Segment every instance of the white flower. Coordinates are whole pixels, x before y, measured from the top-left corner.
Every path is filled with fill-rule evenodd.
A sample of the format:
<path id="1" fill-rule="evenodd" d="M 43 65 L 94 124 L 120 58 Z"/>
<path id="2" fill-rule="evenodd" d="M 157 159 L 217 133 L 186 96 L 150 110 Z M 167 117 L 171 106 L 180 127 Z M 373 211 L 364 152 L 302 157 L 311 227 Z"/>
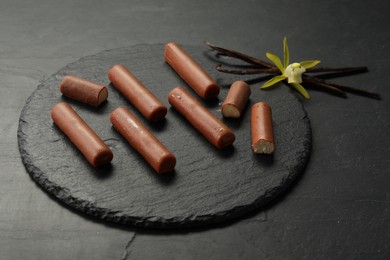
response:
<path id="1" fill-rule="evenodd" d="M 288 83 L 302 83 L 302 74 L 307 70 L 299 63 L 292 63 L 286 67 L 283 75 L 288 78 Z"/>
<path id="2" fill-rule="evenodd" d="M 277 75 L 272 78 L 266 82 L 261 86 L 261 90 L 262 89 L 268 88 L 279 82 L 287 79 L 289 84 L 295 89 L 303 96 L 307 99 L 311 98 L 310 97 L 306 90 L 300 83 L 302 83 L 302 74 L 309 68 L 316 66 L 321 61 L 317 60 L 309 60 L 303 61 L 296 63 L 289 64 L 290 57 L 289 56 L 289 49 L 287 43 L 286 36 L 283 41 L 283 47 L 284 55 L 283 64 L 278 56 L 272 53 L 267 52 L 266 55 L 269 60 L 273 62 L 275 66 L 279 69 L 282 74 L 281 75 Z"/>

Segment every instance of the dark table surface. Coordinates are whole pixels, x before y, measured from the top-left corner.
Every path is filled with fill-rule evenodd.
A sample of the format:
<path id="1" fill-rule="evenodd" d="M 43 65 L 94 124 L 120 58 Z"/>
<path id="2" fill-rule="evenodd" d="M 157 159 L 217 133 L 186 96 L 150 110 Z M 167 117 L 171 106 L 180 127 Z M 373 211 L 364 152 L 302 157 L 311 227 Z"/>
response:
<path id="1" fill-rule="evenodd" d="M 0 1 L 0 175 L 0 259 L 390 259 L 390 138 L 388 134 L 390 125 L 390 75 L 388 67 L 390 63 L 390 4 L 384 1 L 148 1 Z M 265 209 L 233 222 L 201 229 L 168 231 L 136 229 L 101 222 L 71 210 L 54 200 L 32 181 L 21 162 L 16 135 L 20 112 L 26 100 L 40 82 L 67 64 L 104 50 L 143 43 L 165 43 L 172 40 L 183 44 L 200 45 L 205 40 L 264 58 L 265 51 L 282 52 L 281 42 L 284 36 L 288 36 L 292 60 L 319 59 L 325 65 L 336 66 L 366 65 L 371 69 L 369 73 L 334 79 L 337 83 L 369 89 L 380 93 L 384 99 L 380 101 L 352 95 L 345 99 L 312 90 L 310 102 L 302 100 L 311 120 L 313 135 L 313 147 L 311 157 L 305 172 L 294 187 Z"/>

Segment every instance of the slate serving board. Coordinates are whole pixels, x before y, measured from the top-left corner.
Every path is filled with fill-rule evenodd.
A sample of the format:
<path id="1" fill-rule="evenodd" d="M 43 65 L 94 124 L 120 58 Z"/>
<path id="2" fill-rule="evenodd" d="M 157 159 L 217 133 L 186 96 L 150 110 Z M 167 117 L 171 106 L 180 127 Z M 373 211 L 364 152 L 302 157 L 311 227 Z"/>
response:
<path id="1" fill-rule="evenodd" d="M 280 86 L 271 91 L 259 91 L 259 84 L 252 84 L 252 96 L 242 119 L 224 120 L 236 133 L 236 140 L 233 146 L 219 151 L 209 143 L 168 104 L 167 97 L 169 90 L 176 86 L 187 86 L 164 61 L 162 44 L 140 45 L 104 51 L 98 54 L 86 57 L 68 65 L 40 84 L 27 101 L 20 117 L 18 133 L 19 147 L 23 162 L 31 177 L 47 192 L 70 207 L 100 219 L 139 227 L 170 228 L 201 226 L 237 218 L 264 205 L 286 189 L 303 170 L 309 157 L 311 142 L 311 132 L 309 120 L 303 106 L 287 86 Z M 159 176 L 143 159 L 112 127 L 109 121 L 109 115 L 117 106 L 125 105 L 143 121 L 146 125 L 177 158 L 177 164 L 174 173 Z M 61 101 L 67 101 L 111 148 L 115 156 L 110 166 L 99 169 L 93 169 L 73 145 L 52 122 L 50 115 L 51 106 Z M 158 123 L 150 123 L 113 88 L 107 76 L 110 67 L 119 63 L 125 65 L 169 108 L 166 120 Z M 252 154 L 251 146 L 250 123 L 250 105 L 260 101 L 268 102 L 272 106 L 276 150 L 273 156 Z M 67 73 L 109 86 L 109 100 L 97 109 L 63 97 L 59 90 L 60 81 Z M 212 112 L 220 118 L 220 105 L 226 96 L 230 84 L 236 79 L 245 79 L 255 83 L 254 76 L 244 78 L 220 73 L 214 69 L 216 63 L 235 63 L 229 58 L 216 56 L 204 46 L 182 46 L 222 87 L 219 98 L 208 102 L 201 101 Z"/>

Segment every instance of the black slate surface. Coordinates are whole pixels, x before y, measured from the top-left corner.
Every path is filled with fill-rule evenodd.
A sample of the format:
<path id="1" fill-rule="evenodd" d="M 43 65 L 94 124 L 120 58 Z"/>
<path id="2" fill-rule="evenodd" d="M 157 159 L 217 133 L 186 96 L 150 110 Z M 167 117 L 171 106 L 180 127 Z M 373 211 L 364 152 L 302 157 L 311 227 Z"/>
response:
<path id="1" fill-rule="evenodd" d="M 169 107 L 166 96 L 173 87 L 185 84 L 163 60 L 163 44 L 150 45 L 141 45 L 105 51 L 82 59 L 65 67 L 42 83 L 28 100 L 21 114 L 18 132 L 19 147 L 25 167 L 32 177 L 43 189 L 71 207 L 101 219 L 137 226 L 165 228 L 206 225 L 236 218 L 267 203 L 288 187 L 303 170 L 308 159 L 311 145 L 311 131 L 308 117 L 299 100 L 284 86 L 268 92 L 258 90 L 258 84 L 253 87 L 250 104 L 260 101 L 267 101 L 272 107 L 277 152 L 272 156 L 254 155 L 251 150 L 249 111 L 248 106 L 241 120 L 224 120 L 235 132 L 237 137 L 234 145 L 223 150 L 216 150 L 173 109 L 169 108 L 167 119 L 159 123 L 148 123 L 109 83 L 107 72 L 112 65 L 120 63 L 127 67 Z M 171 174 L 157 175 L 135 150 L 131 148 L 111 126 L 109 119 L 110 111 L 123 104 L 134 112 L 177 157 L 176 170 Z M 50 108 L 59 101 L 67 101 L 113 150 L 114 158 L 110 166 L 96 170 L 89 165 L 79 152 L 52 122 L 50 116 Z M 63 97 L 59 91 L 59 84 L 65 74 L 71 74 L 108 85 L 109 91 L 108 102 L 96 109 Z M 205 105 L 220 118 L 220 104 L 226 95 L 230 83 L 237 79 L 233 76 L 219 73 L 214 70 L 214 61 L 230 63 L 230 59 L 217 57 L 204 46 L 183 46 L 221 85 L 222 90 L 218 100 L 208 101 Z M 257 80 L 246 77 L 251 83 Z"/>

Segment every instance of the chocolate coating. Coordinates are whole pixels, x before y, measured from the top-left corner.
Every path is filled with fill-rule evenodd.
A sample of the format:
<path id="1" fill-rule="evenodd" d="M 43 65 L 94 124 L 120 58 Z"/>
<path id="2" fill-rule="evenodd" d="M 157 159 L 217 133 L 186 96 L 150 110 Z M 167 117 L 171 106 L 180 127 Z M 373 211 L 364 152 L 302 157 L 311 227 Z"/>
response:
<path id="1" fill-rule="evenodd" d="M 113 154 L 109 147 L 104 143 L 101 139 L 83 120 L 73 109 L 70 105 L 64 102 L 60 102 L 52 107 L 51 112 L 51 117 L 54 122 L 65 134 L 71 141 L 81 152 L 92 166 L 97 167 L 107 164 L 113 159 Z"/>
<path id="2" fill-rule="evenodd" d="M 225 117 L 238 118 L 240 117 L 244 109 L 249 97 L 251 93 L 251 91 L 250 87 L 246 82 L 242 81 L 235 81 L 231 86 L 229 90 L 226 98 L 221 108 L 222 115 Z"/>
<path id="3" fill-rule="evenodd" d="M 235 139 L 235 135 L 232 130 L 228 127 L 220 120 L 213 114 L 209 111 L 199 102 L 192 96 L 182 87 L 176 87 L 170 91 L 168 97 L 169 103 L 191 123 L 208 141 L 219 149 L 221 149 L 233 143 Z"/>
<path id="4" fill-rule="evenodd" d="M 255 153 L 263 153 L 270 154 L 274 152 L 274 138 L 272 120 L 272 112 L 270 107 L 267 103 L 263 102 L 258 102 L 252 106 L 251 113 L 251 121 L 252 143 L 252 148 Z"/>
<path id="5" fill-rule="evenodd" d="M 179 75 L 198 95 L 204 99 L 214 98 L 218 96 L 220 89 L 215 80 L 210 77 L 179 45 L 175 42 L 171 42 L 165 45 L 164 56 L 166 61 Z"/>
<path id="6" fill-rule="evenodd" d="M 97 107 L 107 99 L 108 95 L 108 91 L 106 87 L 84 79 L 74 76 L 67 75 L 63 79 L 60 85 L 60 90 L 63 95 L 75 100 Z"/>
<path id="7" fill-rule="evenodd" d="M 134 149 L 138 151 L 157 173 L 164 173 L 173 171 L 176 163 L 176 158 L 139 120 L 128 110 L 124 107 L 119 107 L 112 112 L 110 116 L 110 120 L 114 127 L 128 142 Z"/>
<path id="8" fill-rule="evenodd" d="M 108 72 L 108 76 L 111 81 L 116 89 L 124 95 L 128 101 L 136 107 L 141 113 L 144 117 L 151 121 L 158 121 L 164 118 L 167 113 L 167 109 L 158 98 L 141 83 L 129 70 L 122 65 L 117 64 L 113 66 Z"/>

